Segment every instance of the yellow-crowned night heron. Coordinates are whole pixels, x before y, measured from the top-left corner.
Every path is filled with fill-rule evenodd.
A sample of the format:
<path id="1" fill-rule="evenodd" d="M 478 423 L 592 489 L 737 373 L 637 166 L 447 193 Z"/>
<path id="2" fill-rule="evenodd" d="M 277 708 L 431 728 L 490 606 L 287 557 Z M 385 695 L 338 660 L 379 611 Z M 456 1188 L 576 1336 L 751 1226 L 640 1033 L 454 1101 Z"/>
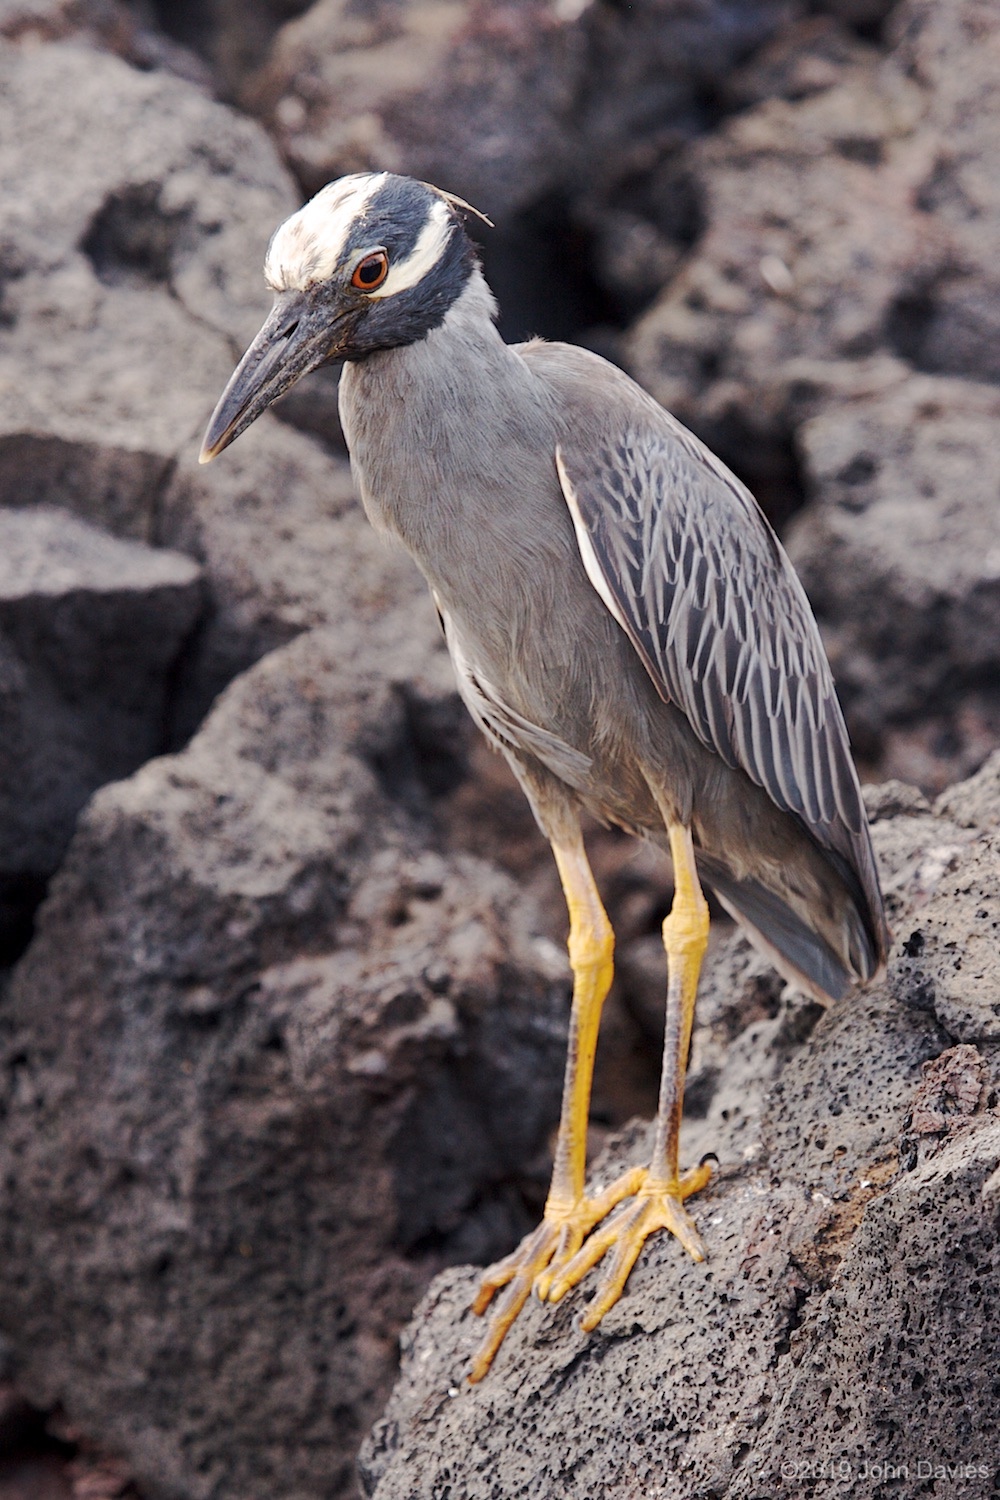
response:
<path id="1" fill-rule="evenodd" d="M 462 223 L 460 200 L 420 182 L 384 173 L 349 176 L 328 186 L 276 231 L 264 268 L 275 306 L 224 392 L 206 433 L 202 461 L 217 455 L 298 378 L 329 359 L 347 360 L 340 389 L 341 417 L 364 507 L 373 524 L 400 537 L 425 574 L 437 603 L 463 699 L 483 732 L 508 758 L 553 849 L 569 910 L 573 998 L 564 1094 L 551 1186 L 542 1224 L 485 1276 L 475 1306 L 481 1313 L 504 1286 L 469 1378 L 481 1378 L 530 1290 L 556 1301 L 610 1250 L 614 1253 L 582 1324 L 592 1329 L 618 1297 L 647 1236 L 664 1227 L 698 1260 L 706 1251 L 683 1201 L 708 1183 L 709 1167 L 679 1172 L 678 1141 L 686 1061 L 708 921 L 703 881 L 786 976 L 818 998 L 836 998 L 874 977 L 884 962 L 888 933 L 861 795 L 827 661 L 807 600 L 779 542 L 748 491 L 704 446 L 619 370 L 584 349 L 539 341 L 507 347 L 494 327 L 495 306 Z M 586 1128 L 599 1016 L 612 979 L 613 934 L 588 865 L 579 826 L 581 808 L 670 848 L 676 893 L 663 929 L 669 977 L 661 1091 L 652 1160 L 591 1199 L 585 1195 Z"/>

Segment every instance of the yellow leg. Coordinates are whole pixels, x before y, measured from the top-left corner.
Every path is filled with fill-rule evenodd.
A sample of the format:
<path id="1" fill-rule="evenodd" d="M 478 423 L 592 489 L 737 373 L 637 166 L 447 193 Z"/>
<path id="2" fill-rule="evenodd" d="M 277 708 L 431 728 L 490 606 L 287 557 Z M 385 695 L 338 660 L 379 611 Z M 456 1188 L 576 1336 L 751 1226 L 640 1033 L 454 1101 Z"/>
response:
<path id="1" fill-rule="evenodd" d="M 568 949 L 574 980 L 571 1020 L 561 1113 L 551 1184 L 541 1224 L 513 1253 L 485 1272 L 472 1310 L 482 1315 L 499 1289 L 505 1289 L 493 1309 L 486 1335 L 472 1363 L 469 1381 L 480 1381 L 533 1286 L 544 1299 L 554 1273 L 578 1251 L 588 1231 L 634 1188 L 625 1187 L 588 1201 L 584 1196 L 587 1128 L 594 1062 L 602 1007 L 612 981 L 614 935 L 597 890 L 578 829 L 574 836 L 553 841 L 553 849 L 569 911 L 570 929 Z"/>
<path id="2" fill-rule="evenodd" d="M 580 1326 L 591 1330 L 618 1299 L 647 1237 L 661 1227 L 674 1234 L 697 1262 L 705 1258 L 705 1248 L 683 1200 L 706 1185 L 712 1173 L 707 1165 L 680 1175 L 678 1157 L 684 1083 L 701 964 L 707 942 L 709 923 L 708 910 L 697 875 L 690 831 L 674 824 L 668 829 L 675 874 L 675 896 L 671 911 L 662 927 L 669 969 L 666 1027 L 659 1103 L 653 1153 L 649 1169 L 628 1173 L 607 1192 L 630 1198 L 549 1281 L 549 1300 L 557 1301 L 613 1248 L 612 1257 Z"/>

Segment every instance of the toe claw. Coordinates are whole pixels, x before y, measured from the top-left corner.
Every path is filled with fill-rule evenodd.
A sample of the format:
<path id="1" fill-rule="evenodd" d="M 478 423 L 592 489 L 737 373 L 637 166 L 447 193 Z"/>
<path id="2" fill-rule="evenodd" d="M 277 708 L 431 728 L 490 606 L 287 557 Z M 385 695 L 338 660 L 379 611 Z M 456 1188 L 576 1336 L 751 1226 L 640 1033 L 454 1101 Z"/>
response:
<path id="1" fill-rule="evenodd" d="M 683 1202 L 687 1197 L 703 1188 L 711 1178 L 711 1166 L 705 1162 L 671 1182 L 651 1179 L 647 1169 L 634 1168 L 592 1199 L 581 1198 L 571 1206 L 547 1207 L 542 1223 L 520 1243 L 516 1250 L 485 1272 L 471 1309 L 479 1316 L 485 1313 L 497 1292 L 502 1293 L 492 1310 L 484 1338 L 474 1357 L 467 1378 L 472 1384 L 482 1379 L 533 1288 L 540 1301 L 558 1302 L 611 1250 L 611 1261 L 580 1324 L 586 1332 L 593 1329 L 619 1298 L 647 1237 L 661 1228 L 673 1234 L 695 1261 L 705 1260 L 707 1251 Z"/>

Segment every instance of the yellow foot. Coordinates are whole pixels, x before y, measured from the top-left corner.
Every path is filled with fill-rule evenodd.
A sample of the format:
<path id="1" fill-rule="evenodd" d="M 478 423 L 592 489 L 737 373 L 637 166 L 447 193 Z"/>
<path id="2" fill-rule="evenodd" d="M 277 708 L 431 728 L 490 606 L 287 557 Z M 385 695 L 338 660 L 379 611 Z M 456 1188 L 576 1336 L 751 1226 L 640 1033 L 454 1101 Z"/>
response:
<path id="1" fill-rule="evenodd" d="M 485 1338 L 474 1356 L 468 1375 L 471 1384 L 480 1381 L 488 1370 L 508 1330 L 520 1312 L 533 1287 L 542 1301 L 548 1296 L 553 1279 L 561 1268 L 576 1257 L 586 1236 L 621 1200 L 637 1191 L 647 1173 L 638 1167 L 593 1199 L 582 1198 L 563 1208 L 547 1205 L 542 1222 L 512 1253 L 485 1272 L 472 1308 L 477 1315 L 483 1315 L 497 1291 L 503 1290 L 492 1311 Z"/>
<path id="2" fill-rule="evenodd" d="M 628 1174 L 610 1189 L 609 1194 L 627 1180 L 635 1184 L 627 1189 L 634 1201 L 623 1204 L 549 1280 L 548 1299 L 557 1302 L 614 1246 L 611 1261 L 581 1322 L 583 1331 L 591 1331 L 619 1298 L 646 1239 L 657 1230 L 666 1229 L 677 1238 L 695 1261 L 704 1261 L 707 1252 L 693 1221 L 683 1205 L 684 1199 L 703 1188 L 711 1178 L 711 1166 L 706 1163 L 683 1174 L 673 1185 L 651 1179 L 644 1168 Z"/>

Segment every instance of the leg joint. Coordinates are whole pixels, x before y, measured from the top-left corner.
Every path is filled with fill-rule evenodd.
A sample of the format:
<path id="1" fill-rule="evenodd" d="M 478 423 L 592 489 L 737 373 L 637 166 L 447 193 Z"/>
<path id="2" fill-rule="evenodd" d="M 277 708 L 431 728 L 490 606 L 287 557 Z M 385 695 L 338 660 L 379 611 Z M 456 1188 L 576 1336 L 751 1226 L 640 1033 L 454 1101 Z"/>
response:
<path id="1" fill-rule="evenodd" d="M 707 944 L 710 923 L 708 904 L 702 899 L 696 902 L 680 904 L 676 902 L 662 925 L 663 942 L 669 953 L 703 952 Z"/>
<path id="2" fill-rule="evenodd" d="M 571 964 L 575 972 L 588 969 L 601 969 L 612 961 L 614 950 L 614 932 L 604 913 L 597 919 L 596 913 L 588 913 L 585 919 L 577 912 L 572 912 L 568 949 Z"/>

